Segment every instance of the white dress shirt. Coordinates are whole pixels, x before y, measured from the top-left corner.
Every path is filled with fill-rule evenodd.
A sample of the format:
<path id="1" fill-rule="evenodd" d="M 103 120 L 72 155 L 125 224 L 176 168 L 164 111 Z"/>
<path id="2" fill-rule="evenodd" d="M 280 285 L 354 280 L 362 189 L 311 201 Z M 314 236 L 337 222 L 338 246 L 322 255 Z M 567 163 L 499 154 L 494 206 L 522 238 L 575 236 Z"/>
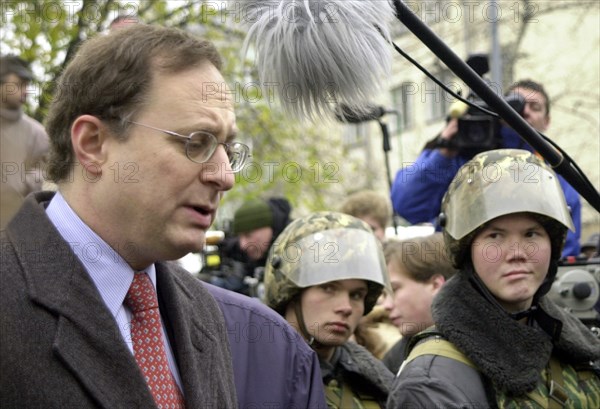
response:
<path id="1" fill-rule="evenodd" d="M 131 326 L 132 313 L 130 309 L 124 305 L 124 300 L 133 280 L 135 272 L 120 255 L 79 218 L 60 193 L 57 191 L 46 210 L 46 214 L 83 265 L 97 288 L 104 302 L 114 318 L 126 344 L 133 355 L 133 347 L 130 330 Z M 164 323 L 161 319 L 164 344 L 170 370 L 182 392 L 181 382 L 173 353 L 166 333 Z M 143 270 L 147 273 L 156 289 L 156 273 L 154 263 Z"/>

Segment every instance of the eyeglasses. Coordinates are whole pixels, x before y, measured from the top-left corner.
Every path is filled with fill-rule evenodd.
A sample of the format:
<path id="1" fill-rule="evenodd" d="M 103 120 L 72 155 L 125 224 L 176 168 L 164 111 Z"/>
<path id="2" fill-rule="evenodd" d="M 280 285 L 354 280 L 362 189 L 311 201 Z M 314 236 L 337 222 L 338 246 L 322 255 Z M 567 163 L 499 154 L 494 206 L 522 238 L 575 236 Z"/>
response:
<path id="1" fill-rule="evenodd" d="M 232 172 L 237 173 L 243 168 L 250 156 L 250 148 L 245 144 L 238 142 L 233 142 L 229 143 L 219 142 L 213 134 L 201 131 L 197 131 L 193 132 L 187 136 L 133 121 L 126 121 L 129 123 L 158 131 L 162 132 L 169 135 L 186 139 L 185 147 L 186 155 L 191 161 L 200 164 L 207 162 L 213 155 L 219 145 L 223 145 L 227 154 Z"/>

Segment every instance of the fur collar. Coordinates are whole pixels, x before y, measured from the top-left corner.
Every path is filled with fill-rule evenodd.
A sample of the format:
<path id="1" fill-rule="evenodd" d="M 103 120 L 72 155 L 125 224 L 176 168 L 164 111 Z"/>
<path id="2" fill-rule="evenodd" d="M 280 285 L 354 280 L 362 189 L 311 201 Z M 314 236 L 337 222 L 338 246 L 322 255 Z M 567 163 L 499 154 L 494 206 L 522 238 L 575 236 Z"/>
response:
<path id="1" fill-rule="evenodd" d="M 465 272 L 461 272 L 444 285 L 432 303 L 432 314 L 438 331 L 459 349 L 500 389 L 519 395 L 532 390 L 537 384 L 542 370 L 546 367 L 553 352 L 564 361 L 572 364 L 592 361 L 600 358 L 600 341 L 576 318 L 566 313 L 544 296 L 539 303 L 541 309 L 553 318 L 562 322 L 562 330 L 557 340 L 553 342 L 550 336 L 536 326 L 528 326 L 515 321 L 504 311 L 488 302 L 473 287 L 467 278 Z"/>
<path id="2" fill-rule="evenodd" d="M 342 352 L 340 359 L 341 364 L 347 370 L 358 374 L 373 384 L 383 394 L 387 396 L 389 389 L 394 378 L 394 376 L 388 368 L 384 366 L 382 362 L 374 357 L 370 352 L 363 347 L 353 342 L 347 342 L 340 348 Z"/>
<path id="3" fill-rule="evenodd" d="M 382 362 L 374 357 L 371 353 L 361 346 L 353 342 L 349 341 L 338 347 L 337 347 L 331 362 L 326 363 L 320 362 L 322 377 L 325 384 L 340 371 L 346 372 L 358 383 L 372 392 L 377 399 L 383 402 L 387 398 L 394 376 Z"/>

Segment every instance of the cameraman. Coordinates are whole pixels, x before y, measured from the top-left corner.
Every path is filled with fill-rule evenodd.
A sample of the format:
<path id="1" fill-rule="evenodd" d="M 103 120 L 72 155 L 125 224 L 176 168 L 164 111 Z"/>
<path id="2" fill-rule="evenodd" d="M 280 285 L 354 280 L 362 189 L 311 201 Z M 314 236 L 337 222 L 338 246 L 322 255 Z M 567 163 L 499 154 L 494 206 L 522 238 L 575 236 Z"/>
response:
<path id="1" fill-rule="evenodd" d="M 236 210 L 232 223 L 233 236 L 226 238 L 220 246 L 220 265 L 217 270 L 211 267 L 212 273 L 203 271 L 212 275 L 210 282 L 221 287 L 248 295 L 252 295 L 250 289 L 245 281 L 245 277 L 254 277 L 262 280 L 261 274 L 264 267 L 269 249 L 277 237 L 290 222 L 291 205 L 286 198 L 275 197 L 267 200 L 257 199 L 247 201 Z"/>
<path id="2" fill-rule="evenodd" d="M 447 142 L 452 140 L 458 133 L 458 119 L 452 118 L 437 139 L 447 143 L 428 143 L 414 163 L 398 171 L 391 192 L 392 203 L 395 210 L 401 217 L 414 224 L 430 222 L 436 224 L 435 220 L 440 212 L 441 200 L 455 174 L 461 166 L 474 156 L 474 151 L 458 151 L 449 147 Z M 523 118 L 537 131 L 543 132 L 548 128 L 550 121 L 550 102 L 547 94 L 542 85 L 531 80 L 521 80 L 510 87 L 508 94 L 519 94 L 526 100 L 522 113 Z M 559 180 L 567 201 L 575 227 L 575 232 L 569 231 L 562 256 L 577 256 L 581 252 L 579 243 L 581 228 L 581 205 L 578 193 L 558 174 Z M 525 149 L 533 152 L 533 148 L 528 144 L 513 130 L 506 126 L 501 126 L 499 133 L 499 140 L 497 148 L 510 148 Z"/>

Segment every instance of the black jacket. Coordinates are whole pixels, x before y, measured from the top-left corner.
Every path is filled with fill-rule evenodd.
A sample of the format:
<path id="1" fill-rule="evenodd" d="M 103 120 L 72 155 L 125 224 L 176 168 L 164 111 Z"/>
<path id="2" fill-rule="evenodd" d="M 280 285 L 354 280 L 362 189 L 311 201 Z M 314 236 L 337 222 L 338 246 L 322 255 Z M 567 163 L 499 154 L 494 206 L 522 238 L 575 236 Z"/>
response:
<path id="1" fill-rule="evenodd" d="M 382 361 L 387 368 L 394 374 L 397 374 L 404 360 L 407 358 L 409 350 L 409 344 L 412 338 L 411 336 L 402 336 L 402 338 L 395 343 L 386 353 L 382 359 Z"/>

